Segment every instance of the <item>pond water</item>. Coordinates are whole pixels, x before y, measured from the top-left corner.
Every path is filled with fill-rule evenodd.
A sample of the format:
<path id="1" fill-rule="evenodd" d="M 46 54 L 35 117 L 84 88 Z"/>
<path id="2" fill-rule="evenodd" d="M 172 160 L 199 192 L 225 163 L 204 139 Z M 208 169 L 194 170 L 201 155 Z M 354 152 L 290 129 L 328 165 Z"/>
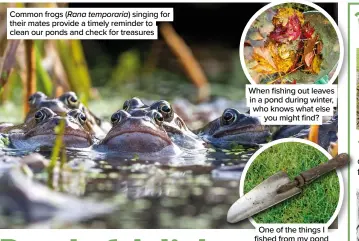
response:
<path id="1" fill-rule="evenodd" d="M 66 156 L 68 161 L 62 168 L 57 168 L 51 173 L 46 169 L 33 169 L 35 173 L 34 178 L 45 185 L 54 190 L 82 198 L 90 198 L 100 202 L 106 201 L 114 204 L 119 208 L 115 212 L 84 222 L 75 222 L 65 227 L 108 228 L 207 228 L 248 227 L 248 222 L 235 225 L 231 225 L 226 222 L 227 209 L 239 198 L 239 181 L 245 164 L 256 149 L 242 149 L 236 152 L 210 151 L 195 155 L 189 153 L 174 159 L 160 159 L 143 161 L 139 159 L 122 159 L 116 156 L 101 156 L 88 152 L 68 151 Z M 7 221 L 4 228 L 18 227 L 19 219 L 14 221 Z M 6 150 L 5 155 L 23 156 L 25 153 L 10 150 Z M 45 157 L 50 158 L 50 152 L 41 152 Z M 25 227 L 32 223 L 24 223 Z"/>
<path id="2" fill-rule="evenodd" d="M 125 159 L 117 155 L 108 155 L 100 154 L 89 151 L 67 150 L 66 155 L 66 161 L 65 165 L 59 165 L 50 171 L 46 168 L 33 168 L 34 179 L 48 188 L 55 191 L 83 199 L 92 199 L 99 203 L 107 202 L 115 205 L 117 210 L 85 221 L 78 221 L 57 224 L 58 228 L 201 228 L 245 228 L 252 227 L 248 221 L 233 225 L 226 222 L 227 211 L 230 207 L 239 197 L 239 182 L 244 166 L 256 149 L 252 148 L 241 148 L 231 151 L 210 149 L 200 152 L 194 152 L 188 151 L 178 157 L 172 158 L 160 157 L 149 160 L 142 160 L 137 158 Z M 14 219 L 14 213 L 2 210 L 0 206 L 1 221 L 0 228 L 30 227 L 36 223 L 23 221 L 21 217 L 27 213 L 21 213 Z M 201 111 L 205 110 L 209 113 L 215 113 L 217 118 L 226 107 L 235 107 L 241 111 L 245 111 L 243 102 L 231 103 L 221 100 L 208 106 L 204 105 L 198 107 Z M 29 154 L 20 151 L 5 149 L 2 156 L 23 156 Z M 0 167 L 0 172 L 6 172 L 15 163 L 3 161 Z M 40 150 L 41 154 L 49 160 L 51 156 L 51 150 Z M 42 227 L 49 227 L 46 219 Z M 196 121 L 188 125 L 192 126 L 199 125 Z M 1 182 L 0 185 L 0 199 L 5 197 L 1 197 Z M 51 194 L 48 199 L 52 199 Z"/>

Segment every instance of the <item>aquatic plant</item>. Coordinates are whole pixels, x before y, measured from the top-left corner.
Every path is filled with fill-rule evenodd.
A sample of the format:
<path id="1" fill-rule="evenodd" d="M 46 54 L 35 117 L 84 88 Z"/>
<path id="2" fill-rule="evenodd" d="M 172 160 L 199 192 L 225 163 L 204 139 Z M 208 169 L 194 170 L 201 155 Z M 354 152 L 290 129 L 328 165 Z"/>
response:
<path id="1" fill-rule="evenodd" d="M 47 168 L 48 180 L 48 185 L 50 188 L 54 188 L 54 182 L 53 184 L 54 178 L 54 174 L 56 166 L 57 166 L 58 160 L 60 157 L 60 169 L 62 169 L 63 168 L 67 158 L 66 157 L 65 147 L 63 142 L 63 138 L 65 130 L 65 119 L 61 119 L 59 124 L 55 129 L 56 137 L 54 145 L 52 149 L 51 158 L 50 157 L 50 162 Z"/>

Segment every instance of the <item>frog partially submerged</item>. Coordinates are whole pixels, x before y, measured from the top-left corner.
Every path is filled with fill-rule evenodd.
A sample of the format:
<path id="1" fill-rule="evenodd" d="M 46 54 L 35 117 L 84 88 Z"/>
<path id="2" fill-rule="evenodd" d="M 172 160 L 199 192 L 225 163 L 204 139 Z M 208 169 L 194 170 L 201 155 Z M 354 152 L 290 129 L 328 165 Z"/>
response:
<path id="1" fill-rule="evenodd" d="M 67 92 L 57 98 L 70 109 L 77 109 L 81 111 L 86 115 L 88 122 L 88 128 L 93 131 L 92 132 L 96 134 L 97 137 L 102 138 L 104 137 L 111 127 L 112 126 L 108 123 L 102 120 L 98 117 L 92 112 L 83 104 L 79 101 L 77 95 L 73 92 Z"/>
<path id="2" fill-rule="evenodd" d="M 32 151 L 42 147 L 53 147 L 55 139 L 57 135 L 55 128 L 60 125 L 60 121 L 64 121 L 65 126 L 64 131 L 63 142 L 66 147 L 73 148 L 84 148 L 89 147 L 94 143 L 93 138 L 88 131 L 86 131 L 84 127 L 86 124 L 87 120 L 85 115 L 77 110 L 70 111 L 64 116 L 57 115 L 55 112 L 48 108 L 43 107 L 34 113 L 33 118 L 36 124 L 32 129 L 15 132 L 10 132 L 7 137 L 8 137 L 11 147 L 18 149 Z"/>
<path id="3" fill-rule="evenodd" d="M 223 113 L 222 116 L 216 119 L 197 131 L 195 131 L 203 140 L 217 148 L 230 149 L 234 146 L 238 145 L 251 146 L 256 146 L 260 144 L 264 144 L 270 141 L 279 139 L 292 137 L 299 138 L 308 138 L 310 127 L 309 125 L 296 125 L 270 126 L 262 125 L 259 119 L 246 113 L 241 113 L 237 110 L 232 108 L 226 108 Z M 318 144 L 327 150 L 331 142 L 335 141 L 337 137 L 338 121 L 337 114 L 332 119 L 324 123 L 319 127 L 318 138 Z"/>
<path id="4" fill-rule="evenodd" d="M 267 142 L 271 135 L 270 129 L 266 126 L 261 125 L 260 120 L 256 117 L 251 116 L 247 114 L 241 113 L 237 110 L 232 108 L 226 108 L 221 117 L 218 118 L 209 123 L 202 128 L 195 131 L 195 133 L 205 141 L 215 147 L 219 148 L 228 149 L 235 145 L 255 146 L 259 144 L 262 144 Z"/>
<path id="5" fill-rule="evenodd" d="M 43 107 L 45 107 L 52 110 L 54 113 L 58 114 L 67 113 L 69 110 L 68 106 L 63 103 L 63 102 L 56 98 L 48 98 L 44 93 L 40 92 L 36 92 L 30 96 L 28 100 L 29 107 L 30 107 L 29 111 L 26 116 L 24 122 L 25 123 L 29 122 L 34 119 L 34 113 Z"/>
<path id="6" fill-rule="evenodd" d="M 148 112 L 155 110 L 159 112 L 163 117 L 163 127 L 166 131 L 173 142 L 177 144 L 179 147 L 193 150 L 194 149 L 203 149 L 205 144 L 199 137 L 190 130 L 182 119 L 174 111 L 170 103 L 164 100 L 160 100 L 155 102 L 150 105 L 145 104 L 138 98 L 135 97 L 125 101 L 123 106 L 123 110 L 132 113 L 136 112 L 139 113 L 139 109 L 143 111 L 143 113 Z"/>
<path id="7" fill-rule="evenodd" d="M 29 107 L 30 107 L 29 111 L 26 116 L 23 123 L 15 125 L 8 123 L 4 123 L 0 124 L 0 133 L 16 133 L 29 131 L 37 125 L 35 118 L 35 113 L 43 107 L 52 110 L 55 114 L 61 114 L 66 113 L 71 110 L 64 104 L 60 101 L 56 99 L 49 99 L 44 93 L 40 92 L 36 92 L 30 96 L 28 100 Z"/>
<path id="8" fill-rule="evenodd" d="M 131 114 L 123 110 L 119 110 L 112 115 L 111 120 L 113 126 L 106 136 L 99 145 L 94 147 L 97 151 L 112 152 L 118 152 L 125 156 L 127 155 L 132 156 L 136 154 L 140 156 L 152 155 L 153 154 L 167 156 L 173 156 L 179 154 L 180 151 L 176 144 L 172 142 L 171 138 L 168 135 L 163 125 L 165 119 L 158 111 L 154 110 L 149 111 L 137 110 L 132 111 Z"/>
<path id="9" fill-rule="evenodd" d="M 100 139 L 103 138 L 108 130 L 101 128 L 102 122 L 99 118 L 95 116 L 92 112 L 81 103 L 74 92 L 67 92 L 57 98 L 50 98 L 41 92 L 37 92 L 30 96 L 28 101 L 30 109 L 25 118 L 24 123 L 17 125 L 10 125 L 7 123 L 0 124 L 0 129 L 1 133 L 20 132 L 28 131 L 35 127 L 37 123 L 34 117 L 36 112 L 43 107 L 52 110 L 56 114 L 60 115 L 65 114 L 73 110 L 80 110 L 86 116 L 87 120 L 84 127 L 88 132 Z"/>

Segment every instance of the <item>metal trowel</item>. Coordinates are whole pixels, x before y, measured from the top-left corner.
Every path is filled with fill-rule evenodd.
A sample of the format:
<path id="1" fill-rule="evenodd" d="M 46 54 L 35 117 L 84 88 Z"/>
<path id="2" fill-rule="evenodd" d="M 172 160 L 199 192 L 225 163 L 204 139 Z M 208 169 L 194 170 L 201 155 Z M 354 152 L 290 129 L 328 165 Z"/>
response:
<path id="1" fill-rule="evenodd" d="M 342 153 L 325 163 L 323 163 L 313 168 L 303 172 L 296 176 L 292 182 L 286 172 L 281 171 L 271 176 L 239 199 L 231 206 L 227 214 L 227 221 L 230 223 L 235 223 L 250 217 L 298 194 L 302 192 L 301 187 L 310 183 L 321 176 L 331 171 L 344 166 L 348 164 L 349 160 L 348 154 Z"/>

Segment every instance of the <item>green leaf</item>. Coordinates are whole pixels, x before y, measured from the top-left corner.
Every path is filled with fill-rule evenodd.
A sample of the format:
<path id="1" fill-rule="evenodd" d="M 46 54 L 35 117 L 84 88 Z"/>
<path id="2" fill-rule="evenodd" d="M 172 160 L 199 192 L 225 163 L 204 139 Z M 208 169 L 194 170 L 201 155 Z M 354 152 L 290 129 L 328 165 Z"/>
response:
<path id="1" fill-rule="evenodd" d="M 51 78 L 48 73 L 44 68 L 42 64 L 42 59 L 40 51 L 39 45 L 40 44 L 35 41 L 35 49 L 36 61 L 36 65 L 37 83 L 38 83 L 40 88 L 46 95 L 51 96 L 52 94 L 53 88 L 53 84 L 51 80 Z"/>

